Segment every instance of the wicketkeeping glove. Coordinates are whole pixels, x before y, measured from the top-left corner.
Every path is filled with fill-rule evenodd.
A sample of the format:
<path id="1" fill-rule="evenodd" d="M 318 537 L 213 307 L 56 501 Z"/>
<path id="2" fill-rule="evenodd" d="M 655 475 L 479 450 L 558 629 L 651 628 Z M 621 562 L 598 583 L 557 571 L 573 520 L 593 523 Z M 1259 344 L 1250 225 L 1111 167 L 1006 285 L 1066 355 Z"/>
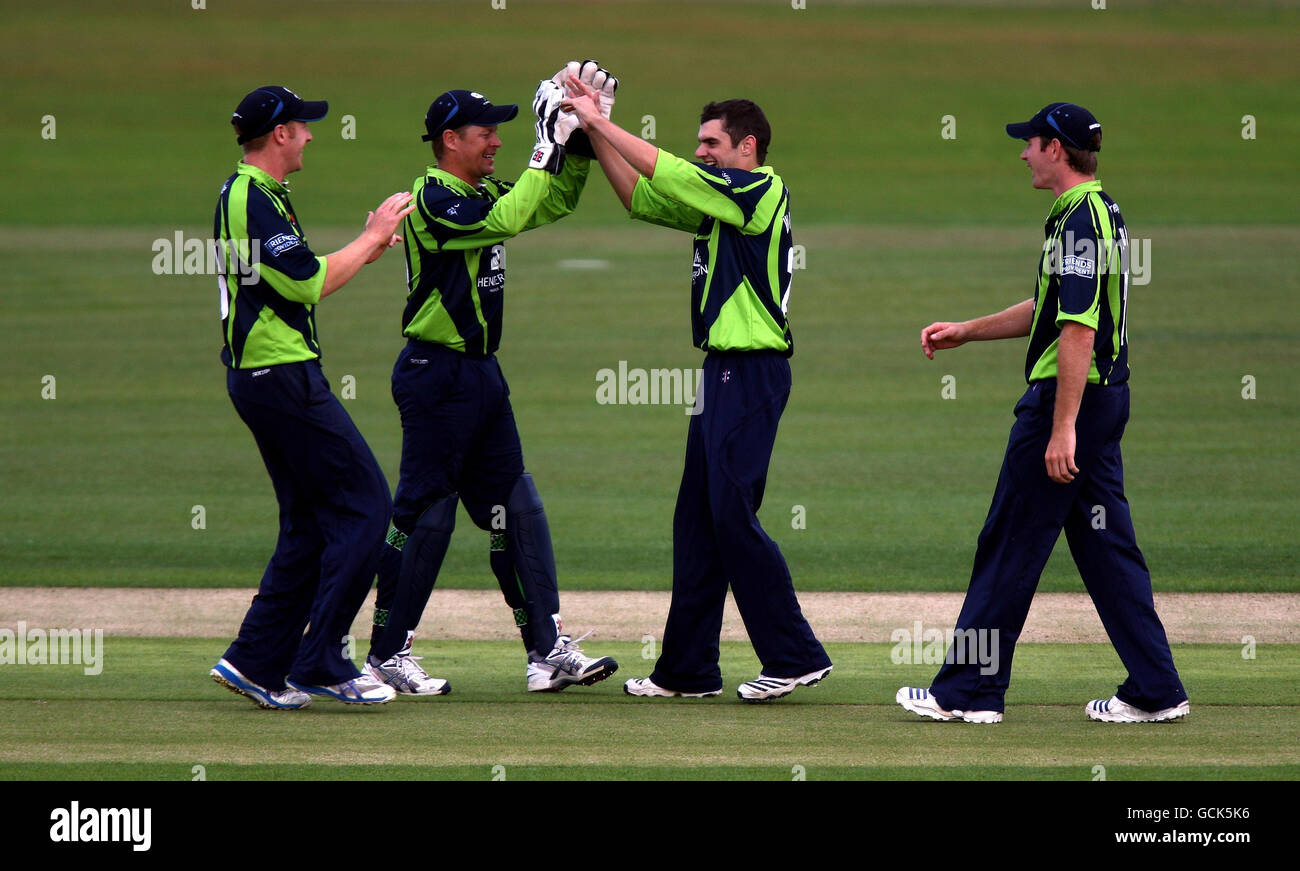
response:
<path id="1" fill-rule="evenodd" d="M 586 132 L 580 126 L 571 131 L 564 145 L 566 156 L 580 157 L 594 160 L 597 156 Z M 580 75 L 582 63 L 575 60 L 569 62 L 552 77 L 552 81 L 556 82 L 567 93 L 568 76 L 573 75 L 576 79 Z"/>
<path id="2" fill-rule="evenodd" d="M 537 139 L 529 164 L 529 168 L 545 170 L 557 175 L 563 167 L 564 151 L 563 144 L 569 133 L 577 123 L 576 117 L 571 116 L 572 125 L 561 125 L 561 115 L 570 113 L 563 113 L 560 106 L 565 98 L 565 91 L 551 79 L 541 80 L 536 92 L 533 107 L 536 119 L 535 128 Z"/>
<path id="3" fill-rule="evenodd" d="M 579 78 L 582 65 L 579 61 L 570 61 L 552 77 L 552 81 L 559 85 L 563 88 L 567 83 L 569 74 Z"/>
<path id="4" fill-rule="evenodd" d="M 618 85 L 618 79 L 610 74 L 608 70 L 600 67 L 598 62 L 594 60 L 587 60 L 582 63 L 577 77 L 583 82 L 599 93 L 599 101 L 602 115 L 607 119 L 610 117 L 615 100 L 615 95 Z"/>

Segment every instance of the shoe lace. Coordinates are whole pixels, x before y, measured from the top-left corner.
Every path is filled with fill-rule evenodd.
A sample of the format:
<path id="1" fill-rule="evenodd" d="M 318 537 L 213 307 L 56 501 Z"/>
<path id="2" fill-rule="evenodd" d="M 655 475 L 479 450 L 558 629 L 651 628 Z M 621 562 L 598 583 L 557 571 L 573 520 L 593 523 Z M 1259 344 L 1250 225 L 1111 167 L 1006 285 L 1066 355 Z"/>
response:
<path id="1" fill-rule="evenodd" d="M 567 671 L 574 671 L 582 667 L 583 661 L 587 658 L 578 644 L 593 634 L 595 630 L 590 630 L 575 639 L 571 638 L 563 643 L 558 643 L 546 660 Z"/>
<path id="2" fill-rule="evenodd" d="M 580 653 L 582 653 L 579 643 L 588 637 L 594 634 L 595 630 L 590 630 L 575 639 L 570 640 L 561 645 L 557 645 L 556 650 L 570 651 Z"/>
<path id="3" fill-rule="evenodd" d="M 409 656 L 398 656 L 399 666 L 402 676 L 408 680 L 416 679 L 419 680 L 426 680 L 430 677 L 425 670 L 416 662 L 415 657 Z"/>

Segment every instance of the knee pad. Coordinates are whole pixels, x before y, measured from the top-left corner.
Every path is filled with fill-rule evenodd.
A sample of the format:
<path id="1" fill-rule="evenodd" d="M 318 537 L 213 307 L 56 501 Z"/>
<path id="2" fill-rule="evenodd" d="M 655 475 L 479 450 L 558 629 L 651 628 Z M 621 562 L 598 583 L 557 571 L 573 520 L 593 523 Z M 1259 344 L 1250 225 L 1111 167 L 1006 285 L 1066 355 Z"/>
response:
<path id="1" fill-rule="evenodd" d="M 457 506 L 459 498 L 458 494 L 452 493 L 434 502 L 421 514 L 416 523 L 416 529 L 425 529 L 450 533 L 454 530 Z"/>
<path id="2" fill-rule="evenodd" d="M 535 513 L 543 510 L 542 502 L 531 474 L 525 472 L 517 479 L 512 487 L 507 501 L 506 508 L 509 515 Z"/>
<path id="3" fill-rule="evenodd" d="M 417 521 L 415 528 L 407 538 L 403 547 L 398 587 L 400 596 L 413 594 L 421 612 L 431 592 L 454 530 L 458 495 L 453 493 L 436 501 L 423 512 Z"/>
<path id="4" fill-rule="evenodd" d="M 372 643 L 371 654 L 382 661 L 389 658 L 405 645 L 407 632 L 415 629 L 431 594 L 454 529 L 458 495 L 453 493 L 436 501 L 421 514 L 414 528 L 402 544 L 400 554 L 389 544 L 384 548 L 401 557 L 395 588 L 392 593 L 393 603 L 387 614 L 383 632 L 377 633 Z"/>

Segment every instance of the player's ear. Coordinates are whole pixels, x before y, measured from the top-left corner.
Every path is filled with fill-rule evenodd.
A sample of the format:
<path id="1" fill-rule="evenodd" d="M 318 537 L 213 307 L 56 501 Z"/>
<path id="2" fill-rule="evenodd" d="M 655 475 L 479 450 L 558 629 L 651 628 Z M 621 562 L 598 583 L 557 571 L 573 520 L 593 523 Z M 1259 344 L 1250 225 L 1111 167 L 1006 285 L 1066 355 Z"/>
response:
<path id="1" fill-rule="evenodd" d="M 754 138 L 754 134 L 750 134 L 740 141 L 740 156 L 747 160 L 752 160 L 758 163 L 758 139 Z"/>

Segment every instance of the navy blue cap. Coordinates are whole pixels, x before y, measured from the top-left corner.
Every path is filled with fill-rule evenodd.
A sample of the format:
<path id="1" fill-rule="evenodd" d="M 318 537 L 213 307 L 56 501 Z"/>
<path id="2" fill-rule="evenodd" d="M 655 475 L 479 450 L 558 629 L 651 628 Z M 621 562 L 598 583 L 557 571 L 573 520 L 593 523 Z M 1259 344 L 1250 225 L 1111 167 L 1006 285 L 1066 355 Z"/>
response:
<path id="1" fill-rule="evenodd" d="M 463 90 L 451 90 L 440 95 L 430 106 L 425 118 L 426 134 L 421 137 L 423 141 L 431 141 L 445 130 L 453 130 L 469 124 L 492 126 L 512 120 L 518 114 L 518 104 L 495 106 L 480 93 Z"/>
<path id="2" fill-rule="evenodd" d="M 243 144 L 271 132 L 276 126 L 293 121 L 319 121 L 327 115 L 328 101 L 304 101 L 297 94 L 281 86 L 264 86 L 253 91 L 244 97 L 233 114 L 231 121 L 238 135 L 238 144 Z"/>
<path id="3" fill-rule="evenodd" d="M 1035 136 L 1058 139 L 1071 147 L 1082 150 L 1097 150 L 1090 146 L 1092 135 L 1101 133 L 1101 125 L 1088 110 L 1076 104 L 1065 102 L 1055 102 L 1046 106 L 1027 122 L 1006 124 L 1006 131 L 1012 138 L 1025 139 Z"/>

